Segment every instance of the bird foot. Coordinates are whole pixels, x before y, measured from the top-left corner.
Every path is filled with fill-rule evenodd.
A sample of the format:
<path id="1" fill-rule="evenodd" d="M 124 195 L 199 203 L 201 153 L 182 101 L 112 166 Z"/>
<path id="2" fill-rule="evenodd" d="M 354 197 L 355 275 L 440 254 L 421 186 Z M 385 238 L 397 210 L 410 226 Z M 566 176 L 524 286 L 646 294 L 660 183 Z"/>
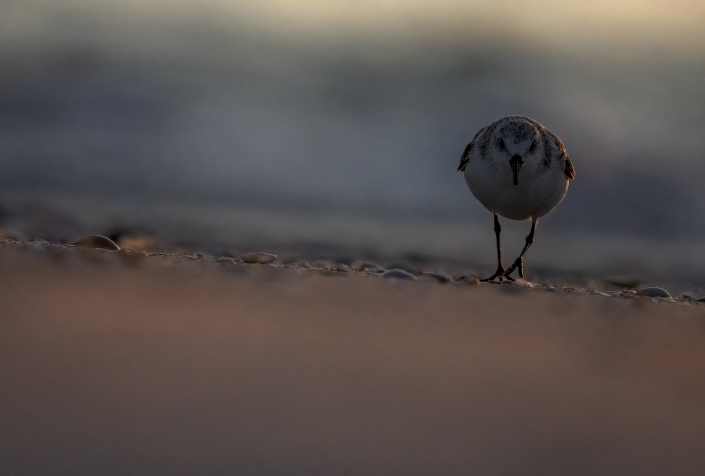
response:
<path id="1" fill-rule="evenodd" d="M 494 279 L 499 278 L 499 283 L 505 280 L 512 281 L 515 279 L 509 276 L 510 272 L 504 270 L 503 266 L 499 266 L 497 270 L 491 277 L 479 280 L 482 282 L 492 282 Z M 515 269 L 510 268 L 512 272 Z"/>
<path id="2" fill-rule="evenodd" d="M 503 272 L 500 276 L 514 281 L 514 279 L 509 276 L 512 273 L 517 269 L 519 270 L 519 278 L 524 278 L 523 267 L 523 257 L 519 257 L 507 270 Z"/>

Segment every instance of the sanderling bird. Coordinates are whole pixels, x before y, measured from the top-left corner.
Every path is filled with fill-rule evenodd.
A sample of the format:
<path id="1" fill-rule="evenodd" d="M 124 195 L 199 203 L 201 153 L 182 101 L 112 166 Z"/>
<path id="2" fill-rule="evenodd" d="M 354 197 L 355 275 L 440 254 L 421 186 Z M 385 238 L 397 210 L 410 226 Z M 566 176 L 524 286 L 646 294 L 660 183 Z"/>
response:
<path id="1" fill-rule="evenodd" d="M 519 269 L 519 277 L 524 277 L 523 260 L 525 254 L 533 242 L 537 220 L 549 212 L 559 204 L 566 194 L 569 180 L 575 177 L 574 168 L 559 137 L 536 121 L 526 116 L 504 116 L 478 132 L 462 154 L 458 170 L 463 172 L 467 184 L 473 194 L 494 216 L 498 265 L 496 272 L 484 281 L 490 281 L 496 278 L 514 280 L 509 275 Z M 521 254 L 508 269 L 504 269 L 501 256 L 499 215 L 514 220 L 531 219 L 531 229 Z"/>

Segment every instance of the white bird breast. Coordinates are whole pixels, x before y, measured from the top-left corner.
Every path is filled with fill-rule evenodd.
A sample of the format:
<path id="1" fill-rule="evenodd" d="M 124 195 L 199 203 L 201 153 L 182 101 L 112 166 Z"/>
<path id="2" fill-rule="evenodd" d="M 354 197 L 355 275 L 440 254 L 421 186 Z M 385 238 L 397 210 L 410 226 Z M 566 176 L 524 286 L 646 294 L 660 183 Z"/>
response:
<path id="1" fill-rule="evenodd" d="M 490 211 L 512 220 L 522 220 L 541 217 L 549 212 L 559 204 L 567 193 L 568 181 L 563 168 L 554 160 L 549 168 L 536 158 L 525 158 L 518 175 L 518 184 L 514 186 L 512 170 L 509 163 L 509 158 L 488 158 L 482 159 L 475 154 L 472 154 L 464 172 L 466 183 L 475 197 Z"/>

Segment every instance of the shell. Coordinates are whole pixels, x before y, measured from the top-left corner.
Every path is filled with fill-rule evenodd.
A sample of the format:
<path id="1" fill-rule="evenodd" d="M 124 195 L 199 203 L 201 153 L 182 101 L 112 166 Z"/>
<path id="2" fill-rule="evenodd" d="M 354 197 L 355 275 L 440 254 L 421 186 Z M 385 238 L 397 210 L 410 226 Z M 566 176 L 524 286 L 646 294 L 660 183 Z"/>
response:
<path id="1" fill-rule="evenodd" d="M 262 252 L 250 252 L 252 253 L 247 253 L 240 256 L 239 257 L 242 261 L 246 263 L 259 264 L 269 264 L 275 261 L 277 257 L 276 255 L 266 253 Z"/>
<path id="2" fill-rule="evenodd" d="M 102 249 L 114 251 L 119 251 L 120 247 L 113 241 L 106 237 L 101 235 L 90 235 L 79 240 L 71 244 L 79 248 L 94 249 Z"/>
<path id="3" fill-rule="evenodd" d="M 636 296 L 654 297 L 667 298 L 671 298 L 671 296 L 665 289 L 657 287 L 646 287 L 636 292 Z"/>

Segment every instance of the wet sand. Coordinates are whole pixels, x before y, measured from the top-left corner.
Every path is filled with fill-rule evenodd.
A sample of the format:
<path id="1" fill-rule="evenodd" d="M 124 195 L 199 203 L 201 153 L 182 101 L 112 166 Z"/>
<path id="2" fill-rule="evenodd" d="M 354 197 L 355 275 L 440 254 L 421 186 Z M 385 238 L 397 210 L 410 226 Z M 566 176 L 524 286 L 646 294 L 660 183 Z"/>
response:
<path id="1" fill-rule="evenodd" d="M 705 453 L 705 304 L 624 295 L 620 297 L 566 290 L 452 282 L 442 285 L 432 280 L 390 282 L 373 273 L 342 272 L 298 266 L 250 264 L 189 257 L 94 251 L 3 241 L 0 252 L 0 475 L 244 474 L 545 475 L 702 474 Z"/>

